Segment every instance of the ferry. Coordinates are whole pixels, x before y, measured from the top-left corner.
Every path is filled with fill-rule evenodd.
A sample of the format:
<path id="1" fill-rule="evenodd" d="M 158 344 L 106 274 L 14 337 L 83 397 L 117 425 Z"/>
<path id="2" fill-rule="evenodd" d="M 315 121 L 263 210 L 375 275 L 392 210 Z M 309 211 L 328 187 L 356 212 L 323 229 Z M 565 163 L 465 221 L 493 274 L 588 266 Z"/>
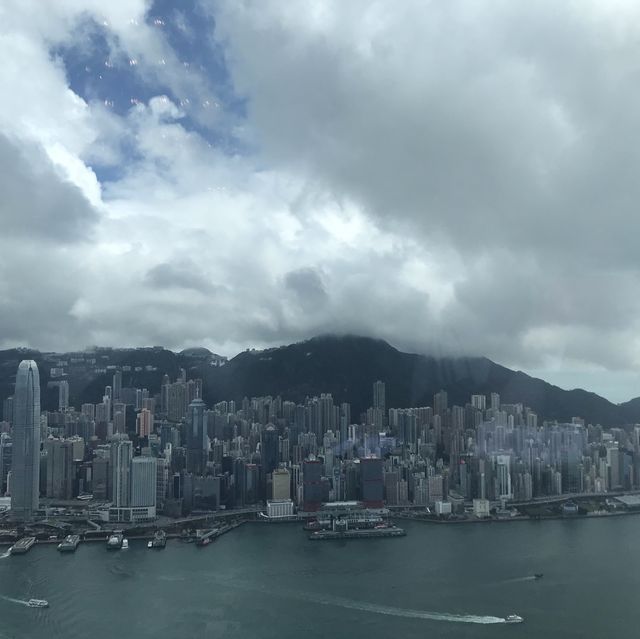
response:
<path id="1" fill-rule="evenodd" d="M 29 551 L 36 541 L 36 537 L 24 537 L 17 541 L 10 549 L 10 554 L 13 555 L 19 554 L 23 554 Z"/>
<path id="2" fill-rule="evenodd" d="M 80 535 L 68 535 L 56 548 L 61 552 L 74 552 L 77 548 L 80 542 Z"/>
<path id="3" fill-rule="evenodd" d="M 508 623 L 520 623 L 524 621 L 522 617 L 518 615 L 514 614 L 513 614 L 506 616 L 505 622 Z"/>
<path id="4" fill-rule="evenodd" d="M 118 531 L 115 531 L 108 537 L 107 542 L 107 550 L 118 550 L 122 548 L 123 544 L 124 536 L 122 530 Z"/>
<path id="5" fill-rule="evenodd" d="M 167 540 L 167 536 L 165 530 L 158 530 L 155 534 L 153 540 L 149 542 L 148 547 L 156 549 L 161 549 L 165 548 Z"/>
<path id="6" fill-rule="evenodd" d="M 28 607 L 40 608 L 44 608 L 49 607 L 49 605 L 48 601 L 39 599 L 29 599 L 27 603 Z"/>

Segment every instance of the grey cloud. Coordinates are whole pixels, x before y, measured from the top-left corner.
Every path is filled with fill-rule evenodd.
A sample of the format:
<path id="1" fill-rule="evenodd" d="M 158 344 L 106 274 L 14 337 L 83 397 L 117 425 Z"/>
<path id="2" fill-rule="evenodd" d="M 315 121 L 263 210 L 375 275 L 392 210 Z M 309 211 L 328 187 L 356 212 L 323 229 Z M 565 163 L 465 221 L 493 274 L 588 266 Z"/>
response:
<path id="1" fill-rule="evenodd" d="M 201 272 L 200 266 L 189 260 L 181 260 L 174 262 L 164 262 L 157 265 L 148 270 L 145 276 L 145 283 L 152 287 L 160 289 L 168 289 L 173 288 L 190 289 L 205 294 L 210 294 L 215 292 L 219 288 L 207 279 Z"/>
<path id="2" fill-rule="evenodd" d="M 302 307 L 306 311 L 314 311 L 318 309 L 327 302 L 328 296 L 319 273 L 312 268 L 301 268 L 287 273 L 284 278 L 284 284 L 286 289 L 294 294 L 296 300 Z"/>
<path id="3" fill-rule="evenodd" d="M 4 238 L 8 237 L 65 244 L 90 239 L 100 216 L 78 187 L 61 176 L 42 149 L 32 144 L 16 142 L 0 134 L 0 165 L 4 168 L 0 172 L 0 221 Z"/>

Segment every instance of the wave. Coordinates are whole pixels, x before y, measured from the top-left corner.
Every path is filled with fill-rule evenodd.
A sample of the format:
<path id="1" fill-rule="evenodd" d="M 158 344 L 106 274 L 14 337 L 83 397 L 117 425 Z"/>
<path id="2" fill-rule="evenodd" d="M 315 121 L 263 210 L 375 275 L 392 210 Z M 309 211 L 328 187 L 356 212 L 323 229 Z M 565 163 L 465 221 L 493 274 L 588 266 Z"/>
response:
<path id="1" fill-rule="evenodd" d="M 299 598 L 315 603 L 334 606 L 371 613 L 391 616 L 449 622 L 483 624 L 497 624 L 506 623 L 506 619 L 501 617 L 463 614 L 445 613 L 402 608 L 334 597 L 316 596 L 304 593 L 298 593 Z"/>
<path id="2" fill-rule="evenodd" d="M 525 576 L 523 577 L 512 578 L 504 580 L 497 582 L 501 584 L 521 582 L 534 581 L 537 579 L 535 576 Z"/>
<path id="3" fill-rule="evenodd" d="M 287 590 L 281 588 L 276 590 L 242 582 L 222 580 L 226 585 L 252 591 L 257 591 L 322 605 L 332 606 L 376 614 L 408 618 L 460 623 L 483 624 L 503 624 L 508 622 L 505 618 L 496 616 L 462 614 L 417 610 L 383 605 L 327 595 L 321 595 L 299 591 Z"/>
<path id="4" fill-rule="evenodd" d="M 7 550 L 6 552 L 1 555 L 0 554 L 0 559 L 4 559 L 10 556 L 10 550 Z"/>
<path id="5" fill-rule="evenodd" d="M 0 595 L 0 599 L 26 606 L 30 605 L 29 604 L 28 601 L 18 599 L 2 595 Z"/>

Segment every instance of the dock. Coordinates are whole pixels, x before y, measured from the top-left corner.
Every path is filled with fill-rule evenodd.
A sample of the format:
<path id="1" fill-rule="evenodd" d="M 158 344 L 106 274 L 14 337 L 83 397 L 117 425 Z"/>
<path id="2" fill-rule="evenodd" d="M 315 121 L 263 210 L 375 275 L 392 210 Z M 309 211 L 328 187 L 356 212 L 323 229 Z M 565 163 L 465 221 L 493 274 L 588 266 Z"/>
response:
<path id="1" fill-rule="evenodd" d="M 309 540 L 328 540 L 351 539 L 365 539 L 389 537 L 398 537 L 406 535 L 406 531 L 400 527 L 390 526 L 385 528 L 360 529 L 332 530 L 320 530 L 313 532 L 309 535 Z"/>

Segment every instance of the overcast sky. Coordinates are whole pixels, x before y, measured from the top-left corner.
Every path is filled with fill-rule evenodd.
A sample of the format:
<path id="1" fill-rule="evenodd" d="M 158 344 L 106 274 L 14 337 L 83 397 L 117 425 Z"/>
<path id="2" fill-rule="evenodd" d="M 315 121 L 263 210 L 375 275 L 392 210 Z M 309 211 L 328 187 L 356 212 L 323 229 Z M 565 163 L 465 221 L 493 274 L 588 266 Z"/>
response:
<path id="1" fill-rule="evenodd" d="M 534 2 L 433 0 L 374 1 L 168 0 L 2 0 L 0 12 L 0 347 L 26 345 L 59 351 L 91 345 L 163 345 L 175 349 L 199 344 L 229 356 L 248 346 L 278 345 L 332 331 L 381 336 L 400 348 L 430 353 L 483 355 L 569 388 L 583 386 L 618 402 L 640 395 L 640 76 L 640 4 L 632 1 Z"/>

